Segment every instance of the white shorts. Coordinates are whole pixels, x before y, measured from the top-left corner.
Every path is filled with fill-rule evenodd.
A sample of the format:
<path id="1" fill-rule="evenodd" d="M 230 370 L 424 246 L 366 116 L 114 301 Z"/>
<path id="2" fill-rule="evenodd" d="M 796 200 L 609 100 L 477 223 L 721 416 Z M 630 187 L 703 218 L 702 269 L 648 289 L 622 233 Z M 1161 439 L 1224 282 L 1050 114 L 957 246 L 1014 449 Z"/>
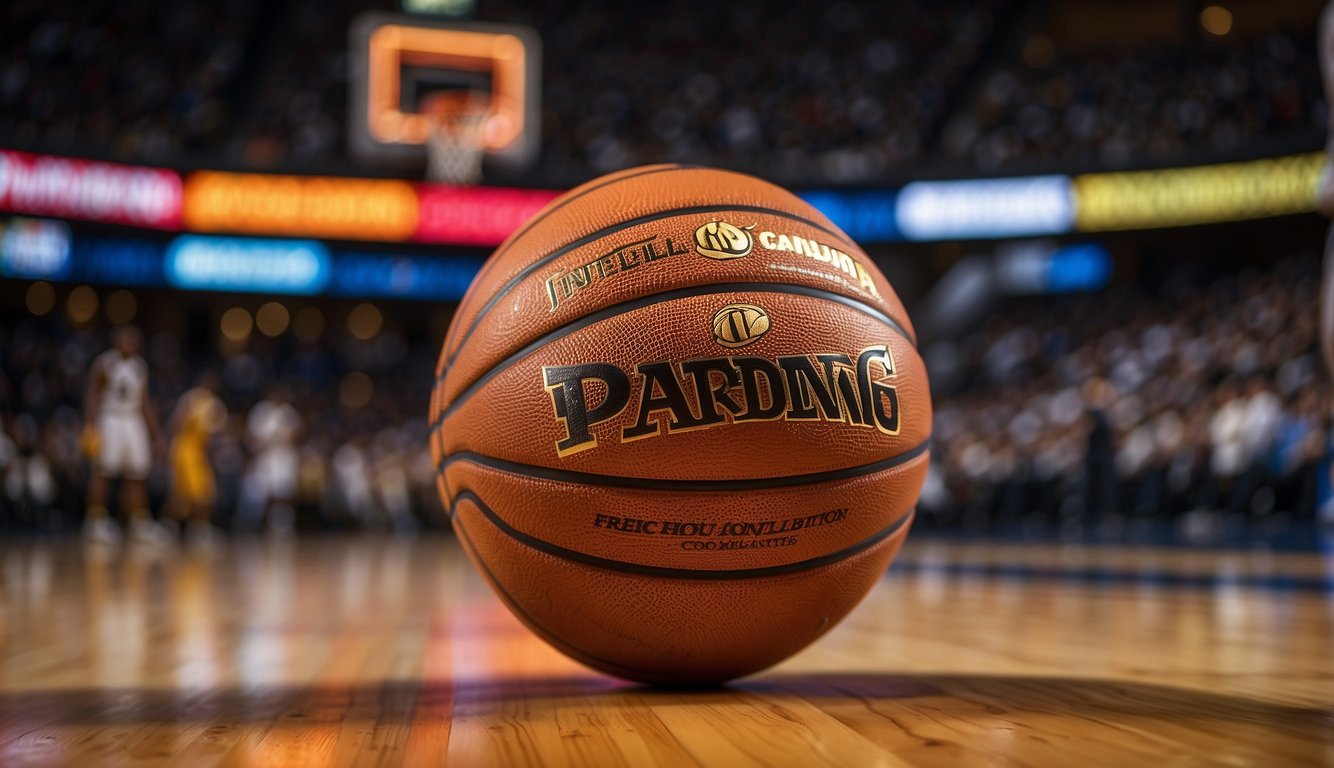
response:
<path id="1" fill-rule="evenodd" d="M 283 500 L 290 501 L 295 496 L 298 468 L 298 456 L 295 450 L 288 448 L 271 448 L 260 453 L 254 459 L 247 479 L 252 486 L 250 490 L 258 498 L 269 500 Z"/>
<path id="2" fill-rule="evenodd" d="M 97 472 L 103 476 L 142 480 L 148 476 L 152 461 L 150 440 L 146 422 L 141 416 L 103 413 L 98 418 L 99 448 L 95 464 Z"/>

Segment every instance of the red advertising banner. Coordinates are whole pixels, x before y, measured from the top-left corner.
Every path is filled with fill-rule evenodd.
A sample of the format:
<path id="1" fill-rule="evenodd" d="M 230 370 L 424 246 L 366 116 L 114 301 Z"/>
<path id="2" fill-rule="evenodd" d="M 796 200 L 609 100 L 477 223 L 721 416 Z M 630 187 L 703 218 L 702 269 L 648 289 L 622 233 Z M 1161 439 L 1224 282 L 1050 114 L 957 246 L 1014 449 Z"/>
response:
<path id="1" fill-rule="evenodd" d="M 26 153 L 0 149 L 0 210 L 65 218 L 170 230 L 179 229 L 181 224 L 182 190 L 181 177 L 175 171 Z"/>
<path id="2" fill-rule="evenodd" d="M 496 187 L 456 187 L 421 183 L 417 187 L 420 204 L 417 227 L 412 239 L 422 242 L 485 246 L 497 245 L 561 192 L 557 191 Z"/>

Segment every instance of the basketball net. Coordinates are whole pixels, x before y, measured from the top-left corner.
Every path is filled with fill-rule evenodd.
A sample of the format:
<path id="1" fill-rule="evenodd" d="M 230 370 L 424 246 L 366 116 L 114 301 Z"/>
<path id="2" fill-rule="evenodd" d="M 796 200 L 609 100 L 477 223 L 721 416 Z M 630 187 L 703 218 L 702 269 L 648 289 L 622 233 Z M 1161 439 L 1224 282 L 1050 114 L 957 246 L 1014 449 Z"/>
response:
<path id="1" fill-rule="evenodd" d="M 482 164 L 487 126 L 491 113 L 487 107 L 490 99 L 470 92 L 450 93 L 434 95 L 424 104 L 423 111 L 431 125 L 426 144 L 428 158 L 427 179 L 437 183 L 455 185 L 475 185 L 482 181 Z"/>

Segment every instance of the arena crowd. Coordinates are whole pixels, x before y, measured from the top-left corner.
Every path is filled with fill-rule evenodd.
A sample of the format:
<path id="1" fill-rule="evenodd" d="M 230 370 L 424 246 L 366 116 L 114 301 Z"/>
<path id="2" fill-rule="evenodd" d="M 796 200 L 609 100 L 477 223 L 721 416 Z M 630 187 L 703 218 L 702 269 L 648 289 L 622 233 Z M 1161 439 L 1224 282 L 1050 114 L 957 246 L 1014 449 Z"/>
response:
<path id="1" fill-rule="evenodd" d="M 1243 152 L 1281 140 L 1287 148 L 1319 148 L 1325 120 L 1315 57 L 1314 21 L 1299 28 L 1212 36 L 1193 26 L 1186 43 L 1119 44 L 1100 50 L 1070 50 L 1040 31 L 1030 34 L 1032 5 L 1015 0 L 797 3 L 675 1 L 655 6 L 651 25 L 635 4 L 551 3 L 541 10 L 514 0 L 481 1 L 480 20 L 533 24 L 543 39 L 542 148 L 540 164 L 517 181 L 534 185 L 570 185 L 600 173 L 647 162 L 682 161 L 743 169 L 786 184 L 868 184 L 932 164 L 974 168 L 1102 166 L 1169 160 L 1183 153 Z M 399 11 L 397 0 L 297 0 L 272 13 L 251 0 L 166 5 L 139 0 L 89 10 L 75 0 L 17 0 L 0 9 L 0 145 L 154 163 L 338 172 L 356 169 L 346 150 L 350 24 L 362 11 Z"/>
<path id="2" fill-rule="evenodd" d="M 1328 486 L 1332 394 L 1319 357 L 1316 322 L 1317 259 L 1311 255 L 1284 259 L 1275 266 L 1217 278 L 1208 284 L 1168 283 L 1155 297 L 1135 286 L 1059 301 L 1050 298 L 1010 307 L 962 342 L 963 384 L 956 393 L 936 397 L 933 468 L 922 503 L 927 521 L 985 529 L 1085 527 L 1139 520 L 1172 521 L 1194 512 L 1239 520 L 1282 521 L 1315 518 L 1321 485 Z"/>

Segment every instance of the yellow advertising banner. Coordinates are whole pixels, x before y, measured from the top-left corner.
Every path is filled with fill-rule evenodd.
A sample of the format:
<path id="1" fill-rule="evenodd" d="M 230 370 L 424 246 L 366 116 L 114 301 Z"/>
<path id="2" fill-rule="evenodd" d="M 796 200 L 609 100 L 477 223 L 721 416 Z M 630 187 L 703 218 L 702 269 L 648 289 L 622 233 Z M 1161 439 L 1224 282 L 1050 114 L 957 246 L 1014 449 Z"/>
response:
<path id="1" fill-rule="evenodd" d="M 1315 209 L 1317 181 L 1326 159 L 1322 152 L 1270 159 L 1185 168 L 1130 172 L 1084 174 L 1074 177 L 1076 229 L 1087 232 L 1182 226 L 1309 212 Z"/>
<path id="2" fill-rule="evenodd" d="M 198 171 L 189 175 L 185 182 L 183 220 L 186 228 L 193 231 L 295 236 L 377 241 L 405 241 L 411 238 L 417 226 L 419 208 L 417 192 L 410 183 L 399 181 Z"/>

